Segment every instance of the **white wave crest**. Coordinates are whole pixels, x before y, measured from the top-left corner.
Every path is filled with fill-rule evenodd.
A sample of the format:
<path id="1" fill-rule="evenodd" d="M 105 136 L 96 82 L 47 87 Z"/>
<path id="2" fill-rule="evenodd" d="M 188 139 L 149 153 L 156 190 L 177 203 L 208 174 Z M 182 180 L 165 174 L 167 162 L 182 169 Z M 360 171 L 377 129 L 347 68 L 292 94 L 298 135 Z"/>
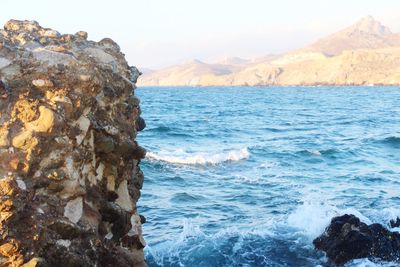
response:
<path id="1" fill-rule="evenodd" d="M 150 151 L 146 153 L 146 158 L 151 160 L 162 161 L 175 164 L 192 165 L 214 165 L 225 162 L 234 161 L 238 161 L 243 160 L 249 158 L 250 154 L 247 147 L 239 150 L 231 150 L 226 152 L 220 153 L 200 153 L 192 154 L 186 153 L 182 151 L 178 151 L 177 155 L 170 155 L 174 153 L 155 153 Z"/>
<path id="2" fill-rule="evenodd" d="M 384 261 L 377 263 L 373 262 L 368 259 L 357 259 L 352 261 L 351 261 L 344 266 L 347 267 L 394 267 L 398 266 L 398 263 L 394 262 L 384 262 Z"/>
<path id="3" fill-rule="evenodd" d="M 333 217 L 340 216 L 346 214 L 353 214 L 361 219 L 360 220 L 368 224 L 372 223 L 370 219 L 365 216 L 357 210 L 353 208 L 340 209 L 335 206 L 315 201 L 307 201 L 302 205 L 297 208 L 293 213 L 289 215 L 288 220 L 288 224 L 293 227 L 300 229 L 305 235 L 311 241 L 324 232 L 325 228 L 329 225 L 330 222 Z"/>

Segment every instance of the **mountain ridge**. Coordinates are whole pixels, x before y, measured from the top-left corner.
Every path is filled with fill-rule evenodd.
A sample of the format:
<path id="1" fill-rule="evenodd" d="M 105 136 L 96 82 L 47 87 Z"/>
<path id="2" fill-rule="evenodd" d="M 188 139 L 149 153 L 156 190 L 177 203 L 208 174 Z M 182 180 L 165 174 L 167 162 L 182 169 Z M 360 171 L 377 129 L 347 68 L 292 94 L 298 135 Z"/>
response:
<path id="1" fill-rule="evenodd" d="M 210 64 L 199 61 L 195 63 L 187 63 L 169 67 L 143 75 L 138 83 L 143 86 L 183 86 L 188 85 L 193 86 L 230 85 L 320 85 L 324 84 L 331 85 L 364 85 L 375 84 L 400 85 L 400 77 L 395 70 L 399 69 L 397 65 L 400 61 L 400 33 L 392 33 L 392 31 L 369 15 L 359 20 L 352 25 L 327 36 L 319 39 L 307 46 L 278 55 L 269 55 L 263 58 L 248 60 L 234 57 Z"/>

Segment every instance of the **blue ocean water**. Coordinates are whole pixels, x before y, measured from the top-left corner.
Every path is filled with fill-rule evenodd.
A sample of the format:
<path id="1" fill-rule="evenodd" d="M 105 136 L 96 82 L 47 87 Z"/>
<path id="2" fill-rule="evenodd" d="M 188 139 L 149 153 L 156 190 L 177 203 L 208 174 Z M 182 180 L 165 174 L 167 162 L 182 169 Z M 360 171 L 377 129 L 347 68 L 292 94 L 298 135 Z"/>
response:
<path id="1" fill-rule="evenodd" d="M 366 223 L 378 222 L 387 225 L 390 219 L 400 216 L 400 87 L 212 87 L 156 88 L 137 88 L 147 128 L 139 134 L 138 141 L 149 151 L 141 166 L 146 176 L 138 210 L 148 219 L 142 230 L 148 246 L 144 249 L 149 266 L 323 266 L 326 262 L 324 254 L 313 249 L 312 240 L 321 234 L 333 216 L 349 213 L 357 215 Z M 378 262 L 362 259 L 351 262 L 346 266 L 397 266 L 389 262 Z"/>

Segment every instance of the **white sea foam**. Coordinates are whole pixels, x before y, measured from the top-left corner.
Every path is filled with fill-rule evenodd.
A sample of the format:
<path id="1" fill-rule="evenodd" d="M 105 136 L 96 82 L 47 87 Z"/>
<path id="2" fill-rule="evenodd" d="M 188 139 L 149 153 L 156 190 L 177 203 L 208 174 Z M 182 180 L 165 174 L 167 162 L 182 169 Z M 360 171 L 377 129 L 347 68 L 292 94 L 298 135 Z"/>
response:
<path id="1" fill-rule="evenodd" d="M 262 180 L 257 176 L 248 176 L 240 174 L 232 174 L 233 177 L 238 180 L 238 181 L 247 183 L 252 184 L 260 184 Z"/>
<path id="2" fill-rule="evenodd" d="M 163 266 L 165 261 L 170 261 L 173 259 L 179 262 L 175 262 L 177 266 L 185 266 L 181 261 L 181 254 L 183 249 L 184 251 L 188 247 L 195 250 L 195 246 L 190 244 L 190 239 L 193 238 L 197 239 L 201 242 L 205 242 L 208 238 L 205 234 L 200 228 L 199 224 L 195 222 L 195 219 L 184 219 L 182 222 L 182 230 L 179 235 L 175 238 L 162 243 L 160 243 L 154 246 L 149 245 L 145 247 L 145 252 L 147 255 L 151 255 L 157 264 L 158 265 Z M 200 243 L 196 245 L 201 245 Z"/>
<path id="3" fill-rule="evenodd" d="M 263 169 L 271 169 L 279 165 L 277 162 L 270 161 L 266 161 L 263 163 L 258 167 L 256 168 Z"/>
<path id="4" fill-rule="evenodd" d="M 329 225 L 330 222 L 333 217 L 342 215 L 347 214 L 353 214 L 358 217 L 362 221 L 368 224 L 372 223 L 370 219 L 369 219 L 354 208 L 340 209 L 333 205 L 323 203 L 316 201 L 307 201 L 296 209 L 293 213 L 289 215 L 288 220 L 288 224 L 293 227 L 300 229 L 305 235 L 308 239 L 312 240 L 324 232 L 325 228 Z"/>
<path id="5" fill-rule="evenodd" d="M 356 259 L 346 264 L 345 267 L 394 267 L 398 266 L 398 263 L 392 262 L 383 262 L 375 263 L 371 261 L 368 259 Z"/>
<path id="6" fill-rule="evenodd" d="M 322 155 L 320 151 L 318 150 L 307 150 L 309 153 L 315 156 L 321 156 Z"/>
<path id="7" fill-rule="evenodd" d="M 193 225 L 187 218 L 183 222 L 183 227 L 182 231 L 176 240 L 169 240 L 158 244 L 154 246 L 147 245 L 144 251 L 146 255 L 151 255 L 156 263 L 160 266 L 164 266 L 164 261 L 170 261 L 174 258 L 180 260 L 180 253 L 182 248 L 185 244 L 185 241 L 191 236 L 202 235 L 201 230 Z M 185 266 L 180 262 L 176 265 L 181 266 Z"/>
<path id="8" fill-rule="evenodd" d="M 400 216 L 400 209 L 392 208 L 387 208 L 366 216 L 359 211 L 353 208 L 340 209 L 334 205 L 328 204 L 323 201 L 317 201 L 315 195 L 309 195 L 302 205 L 298 206 L 294 212 L 288 216 L 287 222 L 289 226 L 299 229 L 300 231 L 310 242 L 324 232 L 333 217 L 348 214 L 353 214 L 359 218 L 363 222 L 367 224 L 375 223 L 376 222 L 384 224 L 389 222 L 389 220 Z M 375 263 L 367 259 L 358 259 L 350 262 L 345 265 L 347 267 L 391 267 L 398 266 L 398 263 L 380 261 L 379 263 Z M 400 228 L 393 228 L 392 231 L 398 231 Z"/>
<path id="9" fill-rule="evenodd" d="M 391 207 L 389 208 L 385 208 L 381 210 L 380 211 L 380 216 L 383 220 L 382 224 L 383 223 L 387 223 L 391 220 L 395 220 L 397 217 L 400 218 L 400 210 L 399 208 Z"/>
<path id="10" fill-rule="evenodd" d="M 169 265 L 173 262 L 175 266 L 194 266 L 183 263 L 191 260 L 187 258 L 192 253 L 196 256 L 196 253 L 207 250 L 214 250 L 220 246 L 231 244 L 233 251 L 237 251 L 242 249 L 246 242 L 244 239 L 252 235 L 263 239 L 273 234 L 268 230 L 272 225 L 272 220 L 264 222 L 263 225 L 256 229 L 249 229 L 245 230 L 241 229 L 236 226 L 228 226 L 219 230 L 218 232 L 209 234 L 203 232 L 201 225 L 203 223 L 201 219 L 197 218 L 187 219 L 182 220 L 182 231 L 172 239 L 162 243 L 159 243 L 153 246 L 149 245 L 145 247 L 145 254 L 149 256 L 151 255 L 154 261 L 160 266 Z M 231 237 L 238 237 L 232 245 L 229 239 Z M 191 252 L 187 253 L 189 249 Z"/>
<path id="11" fill-rule="evenodd" d="M 147 152 L 146 157 L 151 160 L 162 161 L 175 164 L 194 165 L 214 165 L 219 164 L 225 162 L 234 161 L 238 161 L 243 160 L 249 158 L 250 154 L 247 147 L 237 150 L 231 150 L 221 153 L 201 152 L 193 154 L 194 153 L 188 153 L 182 150 L 177 150 L 173 152 L 163 152 L 157 153 L 151 152 Z"/>
<path id="12" fill-rule="evenodd" d="M 395 207 L 391 207 L 389 208 L 379 209 L 370 211 L 370 215 L 374 222 L 380 223 L 384 225 L 389 226 L 389 222 L 392 220 L 396 220 L 396 218 L 400 218 L 400 209 Z M 389 230 L 400 232 L 400 227 L 395 227 L 397 228 L 392 228 Z"/>
<path id="13" fill-rule="evenodd" d="M 182 219 L 182 229 L 180 233 L 171 237 L 166 241 L 158 244 L 146 246 L 145 251 L 146 257 L 151 257 L 154 262 L 160 266 L 168 265 L 181 266 L 198 266 L 196 265 L 188 265 L 192 257 L 199 257 L 199 253 L 210 253 L 214 251 L 216 256 L 223 254 L 223 249 L 225 245 L 231 246 L 233 254 L 236 254 L 243 250 L 241 253 L 246 253 L 250 250 L 258 255 L 265 253 L 262 249 L 256 252 L 259 240 L 273 240 L 282 238 L 286 239 L 284 235 L 277 234 L 274 230 L 274 226 L 278 222 L 272 219 L 264 224 L 257 227 L 250 227 L 247 229 L 238 228 L 237 226 L 228 226 L 215 233 L 211 233 L 203 232 L 201 225 L 205 222 L 201 218 Z M 370 223 L 366 217 L 354 210 L 345 210 L 341 211 L 333 206 L 319 204 L 304 204 L 294 213 L 289 221 L 296 224 L 300 222 L 302 228 L 308 230 L 309 233 L 316 236 L 322 233 L 332 217 L 348 213 L 354 214 L 366 223 Z M 367 259 L 356 259 L 346 264 L 345 267 L 390 267 L 399 266 L 392 262 L 383 262 L 375 263 Z M 298 239 L 297 246 L 310 250 L 314 249 Z M 317 265 L 324 259 L 310 259 L 315 262 L 315 266 L 322 267 L 322 265 Z M 289 232 L 289 236 L 296 235 L 296 232 Z M 231 262 L 237 261 L 237 258 L 232 258 Z M 265 266 L 270 266 L 267 259 Z M 314 221 L 306 220 L 316 217 Z M 252 242 L 255 241 L 255 246 L 251 247 Z M 309 224 L 307 227 L 305 221 Z M 315 227 L 312 231 L 309 230 Z"/>

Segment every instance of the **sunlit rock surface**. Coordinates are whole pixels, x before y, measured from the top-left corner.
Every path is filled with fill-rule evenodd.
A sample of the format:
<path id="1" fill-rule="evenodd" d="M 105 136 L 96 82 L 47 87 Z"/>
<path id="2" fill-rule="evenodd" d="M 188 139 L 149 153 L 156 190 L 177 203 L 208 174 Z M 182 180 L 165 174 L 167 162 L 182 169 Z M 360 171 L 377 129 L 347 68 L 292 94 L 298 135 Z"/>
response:
<path id="1" fill-rule="evenodd" d="M 0 127 L 0 266 L 145 266 L 142 249 L 145 245 L 141 231 L 141 221 L 136 207 L 143 181 L 143 174 L 138 166 L 146 151 L 136 143 L 136 123 L 140 116 L 139 100 L 132 94 L 138 74 L 137 69 L 128 65 L 118 45 L 109 38 L 96 42 L 87 40 L 87 33 L 62 34 L 54 30 L 41 27 L 37 22 L 10 20 L 0 32 Z"/>

